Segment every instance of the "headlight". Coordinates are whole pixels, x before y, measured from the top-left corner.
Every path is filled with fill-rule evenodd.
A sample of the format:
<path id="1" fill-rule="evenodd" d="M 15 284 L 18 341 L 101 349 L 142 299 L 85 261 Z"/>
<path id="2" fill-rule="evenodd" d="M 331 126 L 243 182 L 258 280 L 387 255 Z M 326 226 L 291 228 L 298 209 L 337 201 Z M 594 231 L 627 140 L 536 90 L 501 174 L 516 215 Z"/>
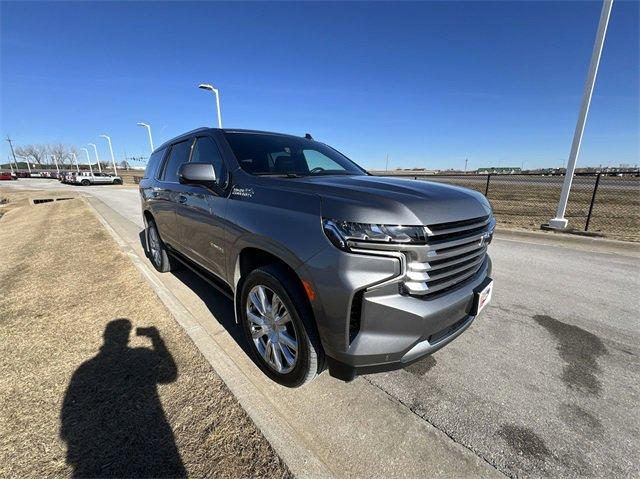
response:
<path id="1" fill-rule="evenodd" d="M 323 230 L 330 241 L 337 247 L 343 250 L 348 250 L 350 241 L 358 242 L 416 244 L 426 244 L 426 232 L 424 226 L 413 226 L 370 224 L 341 221 L 330 219 L 323 219 Z"/>

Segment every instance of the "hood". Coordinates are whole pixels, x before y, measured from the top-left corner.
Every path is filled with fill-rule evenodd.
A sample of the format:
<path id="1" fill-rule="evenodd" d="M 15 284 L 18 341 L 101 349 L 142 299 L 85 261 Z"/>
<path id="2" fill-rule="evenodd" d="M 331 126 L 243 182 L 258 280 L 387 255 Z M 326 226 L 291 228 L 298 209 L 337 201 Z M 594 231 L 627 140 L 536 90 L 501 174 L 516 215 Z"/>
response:
<path id="1" fill-rule="evenodd" d="M 488 201 L 481 193 L 465 188 L 427 181 L 362 175 L 364 176 L 325 176 L 270 180 L 276 182 L 279 190 L 285 189 L 317 194 L 321 199 L 322 214 L 324 218 L 365 223 L 413 225 L 428 225 L 468 219 L 488 215 L 491 211 Z"/>

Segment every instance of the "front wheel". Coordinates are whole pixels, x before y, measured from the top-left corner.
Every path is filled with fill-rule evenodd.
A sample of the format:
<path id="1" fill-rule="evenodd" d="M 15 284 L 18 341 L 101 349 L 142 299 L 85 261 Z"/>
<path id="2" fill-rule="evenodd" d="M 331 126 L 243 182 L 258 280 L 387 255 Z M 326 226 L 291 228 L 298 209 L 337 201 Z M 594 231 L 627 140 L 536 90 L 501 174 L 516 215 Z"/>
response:
<path id="1" fill-rule="evenodd" d="M 146 235 L 147 251 L 149 257 L 155 269 L 160 272 L 168 272 L 177 269 L 176 261 L 169 255 L 165 245 L 160 237 L 156 224 L 153 220 L 149 220 L 147 227 L 145 231 Z"/>
<path id="2" fill-rule="evenodd" d="M 248 275 L 242 286 L 240 301 L 240 316 L 246 339 L 256 362 L 263 372 L 276 382 L 288 387 L 298 387 L 313 380 L 322 370 L 324 355 L 318 339 L 311 309 L 301 287 L 286 269 L 274 264 L 256 269 Z"/>
<path id="3" fill-rule="evenodd" d="M 83 186 L 87 186 L 90 185 L 90 181 L 86 179 L 84 179 L 81 181 L 81 185 Z"/>
<path id="4" fill-rule="evenodd" d="M 119 179 L 115 179 L 113 182 L 113 184 L 118 185 L 122 185 L 122 180 Z"/>

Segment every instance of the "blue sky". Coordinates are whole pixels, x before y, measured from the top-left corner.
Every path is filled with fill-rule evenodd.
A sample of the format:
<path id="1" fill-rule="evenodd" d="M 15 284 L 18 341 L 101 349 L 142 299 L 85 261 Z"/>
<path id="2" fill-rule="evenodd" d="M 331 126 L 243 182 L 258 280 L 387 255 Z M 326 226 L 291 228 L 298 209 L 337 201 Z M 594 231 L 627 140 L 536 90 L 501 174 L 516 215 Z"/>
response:
<path id="1" fill-rule="evenodd" d="M 329 143 L 367 168 L 383 168 L 388 153 L 391 167 L 462 168 L 467 156 L 470 170 L 484 166 L 562 166 L 567 160 L 601 7 L 600 2 L 402 3 L 118 3 L 5 2 L 1 3 L 1 137 L 10 134 L 16 144 L 64 142 L 81 148 L 91 141 L 99 145 L 101 157 L 107 158 L 107 144 L 97 135 L 110 134 L 118 157 L 148 155 L 147 133 L 135 123 L 142 120 L 152 125 L 156 145 L 182 132 L 215 123 L 214 95 L 197 89 L 199 82 L 209 82 L 221 88 L 223 126 L 262 129 L 299 134 L 310 132 L 317 139 Z M 615 2 L 579 161 L 579 165 L 639 163 L 639 2 Z M 9 152 L 7 142 L 2 140 L 1 157 L 4 162 Z"/>

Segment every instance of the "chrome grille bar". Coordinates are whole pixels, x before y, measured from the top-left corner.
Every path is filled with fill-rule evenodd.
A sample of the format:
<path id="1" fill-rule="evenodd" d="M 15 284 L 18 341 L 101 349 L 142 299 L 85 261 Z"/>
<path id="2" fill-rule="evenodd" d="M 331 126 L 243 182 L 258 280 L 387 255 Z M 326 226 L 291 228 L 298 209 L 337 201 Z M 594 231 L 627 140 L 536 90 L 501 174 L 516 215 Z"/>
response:
<path id="1" fill-rule="evenodd" d="M 476 274 L 485 262 L 488 241 L 493 233 L 496 221 L 490 216 L 429 226 L 424 227 L 427 234 L 427 244 L 420 249 L 415 249 L 406 253 L 410 255 L 407 265 L 406 280 L 404 285 L 408 293 L 427 297 L 431 295 L 456 286 Z"/>

